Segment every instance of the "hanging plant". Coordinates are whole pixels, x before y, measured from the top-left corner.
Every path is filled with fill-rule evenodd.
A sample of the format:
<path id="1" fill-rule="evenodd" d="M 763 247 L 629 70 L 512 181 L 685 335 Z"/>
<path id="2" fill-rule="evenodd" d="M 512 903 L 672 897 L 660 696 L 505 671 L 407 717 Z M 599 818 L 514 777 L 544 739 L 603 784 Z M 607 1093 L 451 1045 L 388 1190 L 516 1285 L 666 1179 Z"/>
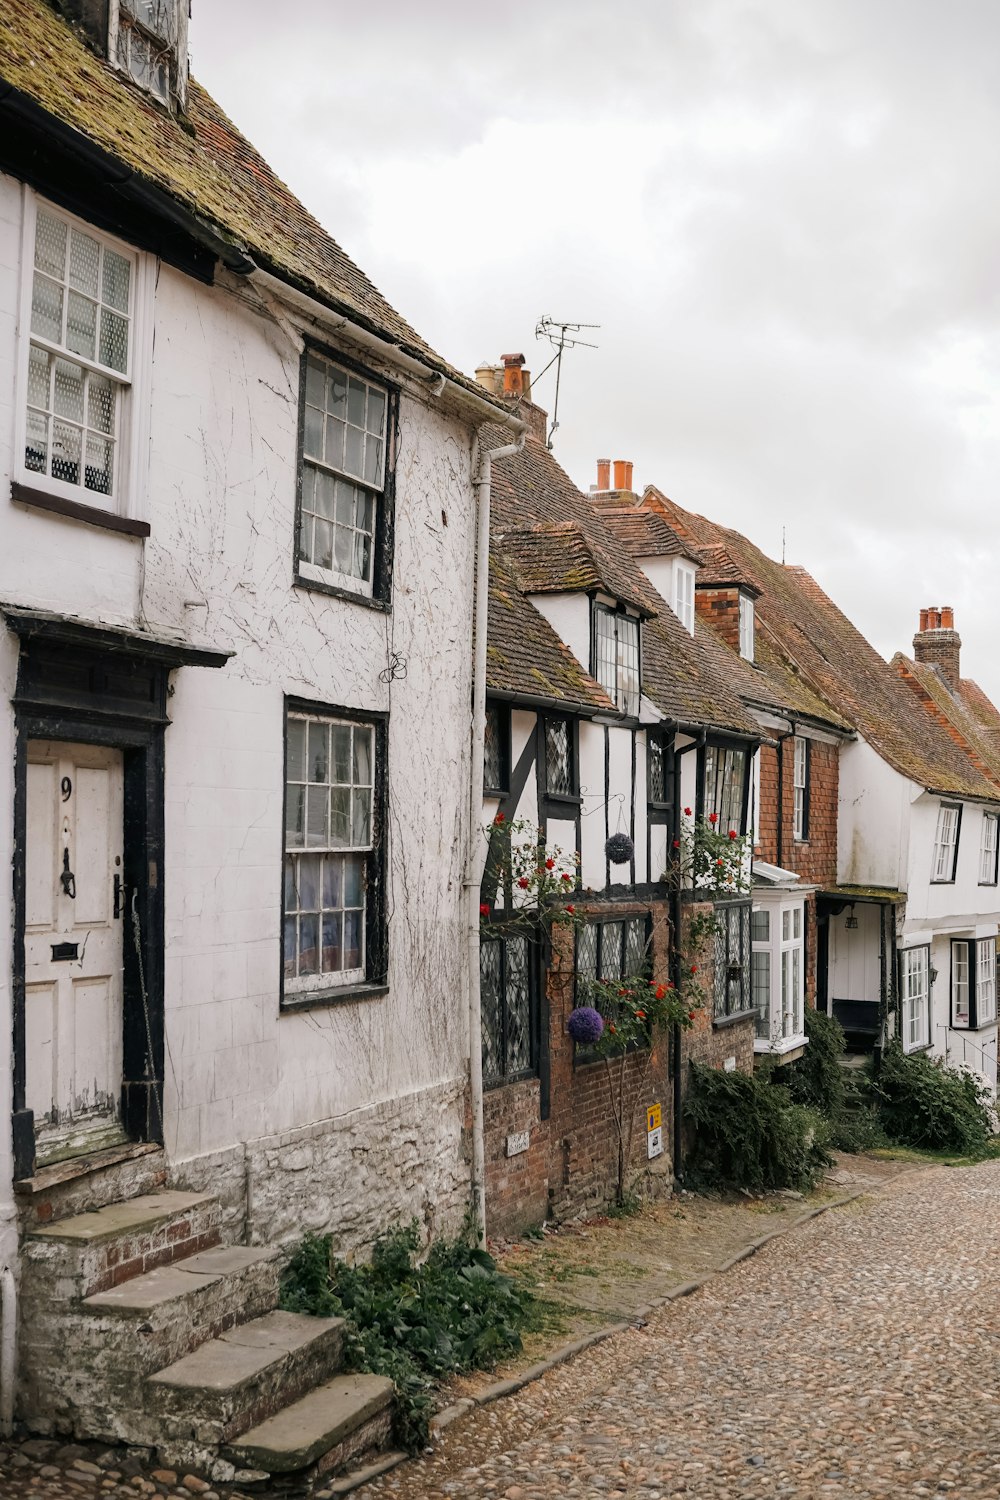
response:
<path id="1" fill-rule="evenodd" d="M 601 1038 L 604 1030 L 604 1021 L 599 1011 L 592 1007 L 582 1006 L 574 1009 L 570 1014 L 567 1021 L 567 1031 L 574 1042 L 581 1046 L 591 1046 Z"/>
<path id="2" fill-rule="evenodd" d="M 630 836 L 619 831 L 606 841 L 605 850 L 607 858 L 612 865 L 620 865 L 628 863 L 632 859 L 634 852 L 634 843 Z"/>

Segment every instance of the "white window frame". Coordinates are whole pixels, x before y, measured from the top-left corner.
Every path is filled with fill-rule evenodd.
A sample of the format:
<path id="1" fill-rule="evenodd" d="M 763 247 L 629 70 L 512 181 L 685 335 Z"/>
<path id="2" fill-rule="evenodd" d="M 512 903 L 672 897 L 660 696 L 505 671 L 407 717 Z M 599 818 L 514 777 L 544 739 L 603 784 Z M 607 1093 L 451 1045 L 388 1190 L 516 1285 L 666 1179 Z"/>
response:
<path id="1" fill-rule="evenodd" d="M 962 808 L 960 804 L 941 803 L 939 807 L 931 869 L 931 883 L 954 883 L 956 878 Z"/>
<path id="2" fill-rule="evenodd" d="M 639 713 L 641 697 L 641 624 L 638 614 L 595 599 L 593 605 L 593 645 L 594 665 L 592 674 L 609 695 L 620 713 L 635 718 Z M 613 634 L 604 636 L 605 642 L 614 643 L 613 682 L 606 668 L 609 663 L 602 661 L 601 644 L 601 620 L 610 620 Z M 634 630 L 634 664 L 629 658 L 630 654 L 626 636 Z"/>
<path id="3" fill-rule="evenodd" d="M 24 491 L 65 501 L 79 509 L 82 519 L 110 516 L 142 521 L 148 519 L 148 474 L 150 415 L 152 305 L 155 281 L 153 258 L 24 188 L 23 199 L 21 249 L 21 272 L 15 412 L 15 446 L 11 477 Z M 96 239 L 132 264 L 131 304 L 127 371 L 124 375 L 31 333 L 35 243 L 39 210 Z M 109 496 L 28 468 L 25 461 L 27 434 L 28 378 L 30 350 L 33 343 L 114 382 L 119 389 L 117 419 L 115 481 Z"/>
<path id="4" fill-rule="evenodd" d="M 752 942 L 753 963 L 756 975 L 766 970 L 768 994 L 767 1009 L 763 1016 L 757 1008 L 755 1053 L 779 1054 L 807 1045 L 804 1023 L 805 1003 L 805 905 L 802 899 L 792 900 L 755 901 L 753 917 L 768 916 L 768 936 Z"/>
<path id="5" fill-rule="evenodd" d="M 373 860 L 378 858 L 377 758 L 379 753 L 379 723 L 365 719 L 342 716 L 335 711 L 289 706 L 285 718 L 285 814 L 282 915 L 282 994 L 290 1002 L 367 983 L 370 967 L 369 938 L 369 897 L 373 874 Z M 323 912 L 360 911 L 360 964 L 347 968 L 322 970 L 322 960 L 318 952 L 319 971 L 311 974 L 289 974 L 287 924 L 292 919 L 296 924 L 296 967 L 301 951 L 298 945 L 299 904 L 290 905 L 287 898 L 289 862 L 293 861 L 291 878 L 296 891 L 300 886 L 298 870 L 302 858 L 320 857 L 320 883 L 324 877 L 322 859 L 345 860 L 353 856 L 363 859 L 362 906 L 324 906 L 321 886 L 317 906 L 317 949 L 323 949 Z M 327 840 L 309 837 L 307 805 L 303 809 L 303 835 L 301 844 L 288 836 L 294 814 L 289 789 L 302 785 L 307 791 L 323 787 L 329 795 L 333 788 L 348 789 L 348 808 L 351 821 L 350 838 L 335 842 L 329 813 Z M 315 724 L 330 728 L 351 730 L 351 781 L 332 780 L 332 767 L 327 766 L 327 779 L 309 778 L 308 726 Z M 295 722 L 306 725 L 306 780 L 301 782 L 289 760 L 289 726 Z M 354 736 L 360 733 L 368 735 L 370 786 L 355 781 Z M 355 792 L 368 792 L 368 840 L 356 838 L 353 824 Z M 345 884 L 346 864 L 342 870 L 341 884 Z"/>
<path id="6" fill-rule="evenodd" d="M 950 946 L 951 974 L 951 1028 L 958 1030 L 977 1030 L 997 1022 L 997 950 L 995 937 L 978 939 L 952 939 Z"/>
<path id="7" fill-rule="evenodd" d="M 979 880 L 979 884 L 995 886 L 998 882 L 998 829 L 1000 829 L 1000 819 L 997 814 L 984 811 L 982 819 Z"/>
<path id="8" fill-rule="evenodd" d="M 901 966 L 901 1002 L 900 1017 L 901 1037 L 904 1053 L 920 1050 L 930 1045 L 931 982 L 930 945 L 921 945 L 903 949 L 900 956 Z"/>
<path id="9" fill-rule="evenodd" d="M 793 837 L 796 841 L 805 842 L 808 837 L 808 789 L 809 767 L 809 742 L 804 736 L 795 736 L 793 740 Z"/>
<path id="10" fill-rule="evenodd" d="M 156 32 L 127 0 L 108 0 L 108 58 L 111 64 L 151 97 L 168 108 L 175 94 L 182 107 L 186 101 L 188 64 L 188 38 L 189 0 L 161 0 L 169 19 L 169 28 L 162 33 Z M 162 93 L 155 88 L 147 87 L 133 71 L 130 65 L 128 32 L 134 29 L 152 45 L 161 44 L 166 70 L 166 92 Z M 122 12 L 127 14 L 128 19 L 123 25 Z"/>
<path id="11" fill-rule="evenodd" d="M 694 635 L 695 627 L 695 588 L 696 572 L 693 565 L 677 560 L 674 565 L 674 598 L 673 603 L 674 611 L 682 625 L 689 634 Z"/>
<path id="12" fill-rule="evenodd" d="M 739 595 L 739 653 L 741 657 L 750 662 L 754 662 L 755 630 L 755 610 L 753 598 L 741 591 Z"/>

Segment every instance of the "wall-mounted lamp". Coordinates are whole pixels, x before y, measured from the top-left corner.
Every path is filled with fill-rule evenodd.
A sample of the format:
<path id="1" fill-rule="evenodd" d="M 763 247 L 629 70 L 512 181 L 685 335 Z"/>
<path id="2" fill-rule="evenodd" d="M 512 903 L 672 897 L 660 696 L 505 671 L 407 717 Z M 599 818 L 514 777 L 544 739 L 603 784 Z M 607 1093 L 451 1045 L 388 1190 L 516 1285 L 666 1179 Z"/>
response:
<path id="1" fill-rule="evenodd" d="M 856 930 L 859 926 L 859 922 L 854 912 L 854 905 L 852 902 L 850 911 L 845 921 L 845 927 L 850 930 Z"/>

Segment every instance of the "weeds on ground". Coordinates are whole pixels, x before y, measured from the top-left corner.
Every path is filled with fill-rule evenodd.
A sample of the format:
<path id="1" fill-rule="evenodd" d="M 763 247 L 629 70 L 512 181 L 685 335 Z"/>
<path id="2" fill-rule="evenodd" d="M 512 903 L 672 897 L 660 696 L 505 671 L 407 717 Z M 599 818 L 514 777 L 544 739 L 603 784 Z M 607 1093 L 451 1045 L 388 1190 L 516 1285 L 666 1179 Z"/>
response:
<path id="1" fill-rule="evenodd" d="M 433 1242 L 423 1262 L 417 1263 L 420 1239 L 416 1220 L 381 1237 L 375 1244 L 370 1265 L 350 1266 L 332 1258 L 330 1236 L 306 1235 L 289 1263 L 282 1282 L 281 1306 L 290 1311 L 346 1318 L 345 1365 L 349 1368 L 392 1378 L 396 1389 L 395 1439 L 411 1453 L 427 1443 L 435 1383 L 448 1374 L 480 1368 L 492 1368 L 500 1358 L 521 1349 L 523 1332 L 543 1326 L 543 1314 L 529 1289 L 500 1272 L 490 1254 L 462 1239 Z"/>

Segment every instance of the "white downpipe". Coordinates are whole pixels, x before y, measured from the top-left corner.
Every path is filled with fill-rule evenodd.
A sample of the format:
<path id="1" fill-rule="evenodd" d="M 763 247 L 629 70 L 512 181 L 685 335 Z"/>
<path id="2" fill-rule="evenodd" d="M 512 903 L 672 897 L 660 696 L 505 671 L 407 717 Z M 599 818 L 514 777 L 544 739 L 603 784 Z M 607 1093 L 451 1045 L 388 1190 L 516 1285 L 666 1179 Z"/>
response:
<path id="1" fill-rule="evenodd" d="M 490 493 L 492 460 L 516 454 L 523 449 L 527 430 L 523 426 L 517 442 L 491 450 L 481 450 L 477 436 L 473 442 L 473 468 L 477 502 L 477 526 L 475 580 L 474 665 L 472 715 L 469 822 L 464 885 L 467 899 L 470 1084 L 472 1127 L 472 1194 L 481 1245 L 485 1240 L 486 1209 L 485 1190 L 485 1133 L 484 1129 L 479 950 L 480 834 L 483 806 L 487 639 L 489 587 Z"/>
<path id="2" fill-rule="evenodd" d="M 17 1296 L 15 1276 L 9 1266 L 5 1265 L 0 1272 L 0 1436 L 10 1437 L 13 1427 L 16 1363 Z"/>

